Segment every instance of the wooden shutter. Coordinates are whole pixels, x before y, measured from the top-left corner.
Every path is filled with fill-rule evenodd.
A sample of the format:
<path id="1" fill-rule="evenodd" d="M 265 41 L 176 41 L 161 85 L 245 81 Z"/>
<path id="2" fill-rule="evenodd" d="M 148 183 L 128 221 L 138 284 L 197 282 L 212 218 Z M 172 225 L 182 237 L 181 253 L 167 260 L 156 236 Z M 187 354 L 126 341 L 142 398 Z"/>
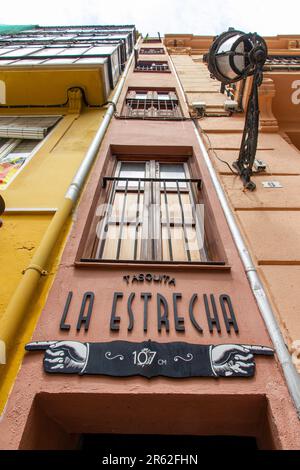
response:
<path id="1" fill-rule="evenodd" d="M 50 128 L 52 128 L 61 118 L 61 116 L 51 116 L 47 117 L 39 116 L 34 117 L 32 116 L 26 116 L 22 117 L 18 116 L 8 116 L 6 117 L 0 117 L 0 137 L 8 138 L 27 139 L 42 140 L 46 135 Z"/>

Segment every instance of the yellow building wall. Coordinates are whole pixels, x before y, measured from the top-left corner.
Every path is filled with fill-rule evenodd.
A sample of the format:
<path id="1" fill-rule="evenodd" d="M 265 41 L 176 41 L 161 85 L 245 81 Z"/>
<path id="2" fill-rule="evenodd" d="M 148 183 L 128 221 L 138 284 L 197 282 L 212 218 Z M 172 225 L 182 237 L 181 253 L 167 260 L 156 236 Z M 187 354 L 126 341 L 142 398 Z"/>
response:
<path id="1" fill-rule="evenodd" d="M 68 115 L 63 118 L 46 138 L 43 143 L 42 147 L 37 151 L 28 163 L 6 189 L 0 192 L 5 200 L 7 208 L 56 208 L 60 203 L 64 194 L 85 154 L 101 122 L 104 111 L 98 110 L 90 110 L 84 111 L 79 115 Z"/>
<path id="2" fill-rule="evenodd" d="M 84 156 L 105 114 L 105 109 L 85 109 L 79 114 L 66 114 L 46 138 L 39 149 L 6 189 L 0 192 L 6 203 L 7 212 L 2 217 L 4 224 L 0 231 L 1 246 L 0 251 L 0 326 L 2 316 L 6 309 L 12 294 L 20 281 L 23 269 L 27 267 L 32 257 L 48 227 L 55 212 L 54 210 L 45 211 L 59 207 L 66 191 Z M 4 367 L 0 366 L 0 413 L 2 412 L 24 355 L 24 344 L 30 339 L 36 323 L 44 305 L 57 269 L 71 223 L 71 216 L 58 242 L 49 264 L 49 275 L 41 279 L 38 289 L 24 320 L 21 330 L 15 340 L 15 345 L 8 364 Z M 60 114 L 56 111 L 49 113 L 46 109 L 36 112 L 9 112 L 16 115 L 26 114 L 37 115 L 44 114 Z M 37 213 L 31 209 L 40 208 L 46 212 Z M 64 114 L 69 111 L 63 110 Z"/>
<path id="3" fill-rule="evenodd" d="M 34 105 L 63 105 L 68 100 L 68 90 L 74 87 L 80 87 L 84 93 L 86 99 L 89 104 L 100 105 L 105 101 L 106 97 L 105 86 L 103 88 L 102 73 L 98 65 L 82 67 L 72 65 L 66 66 L 62 66 L 59 68 L 43 68 L 36 66 L 33 68 L 6 67 L 2 66 L 0 72 L 0 79 L 6 84 L 6 104 L 11 105 L 21 105 L 25 106 Z"/>

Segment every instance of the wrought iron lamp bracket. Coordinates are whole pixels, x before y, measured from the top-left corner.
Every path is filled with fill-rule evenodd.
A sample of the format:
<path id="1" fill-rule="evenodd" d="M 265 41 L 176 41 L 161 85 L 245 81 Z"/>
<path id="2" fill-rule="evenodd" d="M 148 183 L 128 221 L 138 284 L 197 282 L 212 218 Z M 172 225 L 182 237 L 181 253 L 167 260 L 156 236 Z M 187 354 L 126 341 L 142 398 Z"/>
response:
<path id="1" fill-rule="evenodd" d="M 258 137 L 259 117 L 258 88 L 262 82 L 262 71 L 258 68 L 254 73 L 252 86 L 250 94 L 246 113 L 244 130 L 238 159 L 232 165 L 238 172 L 246 189 L 253 191 L 256 187 L 255 183 L 251 180 L 253 164 L 255 159 Z"/>
<path id="2" fill-rule="evenodd" d="M 256 187 L 255 183 L 251 181 L 252 169 L 255 158 L 258 138 L 259 116 L 258 87 L 261 85 L 263 77 L 263 68 L 267 55 L 267 46 L 263 38 L 254 33 L 245 34 L 230 28 L 228 32 L 223 33 L 215 39 L 205 59 L 208 64 L 208 68 L 211 73 L 211 76 L 219 80 L 224 85 L 236 82 L 253 76 L 253 80 L 249 97 L 241 145 L 238 159 L 233 163 L 233 167 L 236 169 L 240 176 L 246 189 L 253 191 Z M 233 77 L 219 68 L 216 59 L 221 56 L 228 56 L 229 60 L 229 64 Z M 245 64 L 244 68 L 240 70 L 234 59 L 237 55 L 245 57 Z M 227 51 L 218 52 L 228 40 L 237 37 L 237 38 Z M 244 43 L 244 50 L 239 50 L 241 43 Z"/>

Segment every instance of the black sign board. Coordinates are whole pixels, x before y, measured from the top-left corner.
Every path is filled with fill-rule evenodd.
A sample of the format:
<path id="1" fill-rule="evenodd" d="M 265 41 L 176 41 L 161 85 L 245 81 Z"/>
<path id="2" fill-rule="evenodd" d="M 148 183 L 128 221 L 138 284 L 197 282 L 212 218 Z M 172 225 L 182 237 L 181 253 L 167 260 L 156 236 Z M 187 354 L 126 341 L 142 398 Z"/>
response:
<path id="1" fill-rule="evenodd" d="M 255 367 L 254 355 L 267 355 L 271 356 L 275 353 L 270 347 L 235 344 L 207 345 L 191 344 L 181 342 L 159 343 L 148 340 L 140 343 L 121 341 L 116 341 L 104 343 L 83 343 L 75 341 L 45 341 L 28 343 L 25 348 L 28 351 L 45 351 L 44 360 L 44 370 L 49 373 L 106 375 L 111 376 L 124 377 L 138 375 L 149 378 L 157 376 L 163 376 L 176 378 L 197 377 L 250 377 L 254 375 Z"/>

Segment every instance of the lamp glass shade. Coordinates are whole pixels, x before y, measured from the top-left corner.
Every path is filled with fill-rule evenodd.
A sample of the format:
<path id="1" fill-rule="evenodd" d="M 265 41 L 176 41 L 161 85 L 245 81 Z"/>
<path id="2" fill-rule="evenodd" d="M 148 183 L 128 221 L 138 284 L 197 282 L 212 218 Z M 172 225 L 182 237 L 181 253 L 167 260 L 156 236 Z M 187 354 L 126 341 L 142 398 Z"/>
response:
<path id="1" fill-rule="evenodd" d="M 242 74 L 246 66 L 245 61 L 245 55 L 237 55 L 245 53 L 245 46 L 244 41 L 239 42 L 235 48 L 236 49 L 232 49 L 235 42 L 242 36 L 240 33 L 229 38 L 222 43 L 219 48 L 216 52 L 215 61 L 216 59 L 216 65 L 221 75 L 222 75 L 227 79 L 237 80 L 240 76 L 235 72 L 238 71 Z M 236 71 L 234 71 L 230 62 L 230 57 L 234 64 Z"/>
<path id="2" fill-rule="evenodd" d="M 229 79 L 235 80 L 237 77 L 236 73 L 233 70 L 230 64 L 230 60 L 229 55 L 216 55 L 216 65 L 221 75 L 228 80 Z"/>
<path id="3" fill-rule="evenodd" d="M 219 51 L 218 49 L 217 53 L 226 53 L 232 50 L 232 47 L 236 40 L 240 37 L 241 37 L 241 34 L 237 34 L 235 35 L 230 37 L 220 44 Z"/>

